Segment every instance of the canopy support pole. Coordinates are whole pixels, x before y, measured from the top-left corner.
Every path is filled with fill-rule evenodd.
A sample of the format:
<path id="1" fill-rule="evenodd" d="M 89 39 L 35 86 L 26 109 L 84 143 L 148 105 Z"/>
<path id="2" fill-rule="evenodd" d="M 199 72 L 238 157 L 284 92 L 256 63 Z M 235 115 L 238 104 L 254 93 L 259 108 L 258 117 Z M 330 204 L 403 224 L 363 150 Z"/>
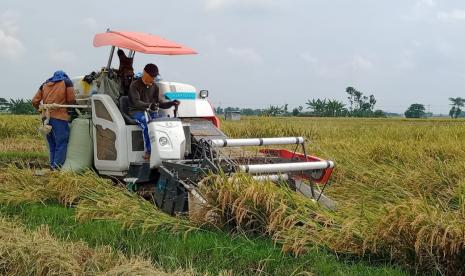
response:
<path id="1" fill-rule="evenodd" d="M 109 72 L 111 65 L 114 53 L 115 47 L 116 46 L 112 46 L 111 49 L 109 58 L 107 66 L 107 71 Z"/>

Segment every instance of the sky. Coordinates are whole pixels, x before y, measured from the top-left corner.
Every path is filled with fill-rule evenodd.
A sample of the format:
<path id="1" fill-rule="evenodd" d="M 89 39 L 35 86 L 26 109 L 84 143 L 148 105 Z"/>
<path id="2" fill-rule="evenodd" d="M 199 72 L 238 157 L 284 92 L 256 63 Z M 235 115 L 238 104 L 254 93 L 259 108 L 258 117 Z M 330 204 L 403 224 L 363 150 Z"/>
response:
<path id="1" fill-rule="evenodd" d="M 107 29 L 144 32 L 158 35 L 195 49 L 200 54 L 192 56 L 165 56 L 136 54 L 134 68 L 138 73 L 148 61 L 157 64 L 164 80 L 188 83 L 199 89 L 209 89 L 211 102 L 217 107 L 237 106 L 245 108 L 262 108 L 273 105 L 305 106 L 307 100 L 315 98 L 337 99 L 347 103 L 345 87 L 352 86 L 367 95 L 374 94 L 377 100 L 376 108 L 391 112 L 404 112 L 411 103 L 422 103 L 433 113 L 449 113 L 449 97 L 465 97 L 465 1 L 451 0 L 392 0 L 388 1 L 358 0 L 294 0 L 278 1 L 256 0 L 232 0 L 110 1 L 0 0 L 0 98 L 31 98 L 41 83 L 60 68 L 72 76 L 85 75 L 106 65 L 110 47 L 93 48 L 92 41 L 94 35 Z"/>

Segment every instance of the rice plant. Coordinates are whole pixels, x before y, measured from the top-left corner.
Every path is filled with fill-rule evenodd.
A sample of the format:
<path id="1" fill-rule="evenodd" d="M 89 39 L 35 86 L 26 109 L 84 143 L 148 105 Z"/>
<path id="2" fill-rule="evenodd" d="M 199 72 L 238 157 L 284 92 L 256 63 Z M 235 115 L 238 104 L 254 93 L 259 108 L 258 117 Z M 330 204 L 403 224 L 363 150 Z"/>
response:
<path id="1" fill-rule="evenodd" d="M 128 191 L 125 187 L 114 186 L 110 185 L 96 175 L 92 174 L 82 178 L 78 183 L 84 183 L 87 181 L 89 183 L 80 188 L 79 194 L 80 200 L 77 206 L 77 212 L 76 217 L 79 219 L 96 219 L 115 220 L 121 223 L 127 228 L 138 227 L 148 231 L 154 231 L 160 228 L 170 229 L 174 231 L 187 232 L 197 228 L 190 223 L 187 219 L 173 217 L 161 211 L 151 202 L 141 198 L 137 195 Z"/>
<path id="2" fill-rule="evenodd" d="M 143 228 L 148 231 L 154 231 L 159 228 L 164 228 L 182 232 L 187 232 L 197 228 L 187 220 L 170 216 L 160 210 L 152 203 L 121 187 L 114 185 L 112 181 L 100 177 L 89 171 L 82 174 L 51 172 L 44 176 L 35 176 L 33 170 L 21 169 L 11 166 L 5 169 L 0 170 L 0 203 L 15 204 L 26 202 L 45 202 L 49 200 L 56 200 L 65 205 L 76 205 L 77 211 L 76 217 L 81 220 L 90 219 L 119 221 L 123 226 Z"/>
<path id="3" fill-rule="evenodd" d="M 0 115 L 0 139 L 9 138 L 34 138 L 41 139 L 38 131 L 38 127 L 40 124 L 40 116 L 22 115 Z"/>
<path id="4" fill-rule="evenodd" d="M 84 242 L 77 242 L 61 241 L 54 238 L 49 232 L 47 227 L 43 226 L 35 231 L 28 230 L 18 223 L 0 217 L 0 274 L 5 275 L 193 275 L 184 271 L 177 271 L 174 273 L 168 273 L 156 268 L 147 260 L 141 257 L 137 257 L 128 258 L 120 252 L 115 251 L 108 246 L 100 247 L 94 249 L 89 247 Z"/>
<path id="5" fill-rule="evenodd" d="M 325 246 L 336 252 L 357 252 L 347 249 L 350 245 L 363 249 L 356 254 L 380 254 L 390 256 L 415 271 L 432 271 L 452 273 L 461 273 L 464 253 L 462 248 L 463 232 L 463 213 L 447 206 L 451 204 L 461 209 L 462 196 L 450 191 L 460 190 L 465 179 L 465 139 L 465 121 L 438 120 L 358 119 L 285 119 L 252 118 L 245 123 L 229 122 L 225 124 L 227 133 L 235 137 L 249 135 L 266 137 L 281 133 L 280 135 L 294 135 L 294 128 L 311 140 L 308 146 L 308 152 L 336 161 L 336 168 L 331 187 L 326 193 L 338 202 L 339 206 L 335 219 L 342 227 L 339 232 L 347 234 L 332 234 L 334 238 L 325 240 Z M 320 235 L 308 232 L 301 227 L 284 236 L 295 236 L 295 240 L 300 242 L 307 237 L 312 242 L 321 240 Z"/>
<path id="6" fill-rule="evenodd" d="M 284 245 L 284 250 L 299 254 L 313 246 L 325 247 L 336 253 L 347 253 L 361 256 L 373 254 L 390 257 L 415 271 L 447 273 L 462 273 L 463 255 L 463 231 L 465 164 L 465 121 L 442 119 L 416 120 L 395 119 L 309 118 L 270 118 L 250 117 L 237 122 L 227 121 L 223 122 L 223 132 L 232 137 L 304 136 L 308 139 L 307 152 L 336 162 L 336 167 L 331 185 L 326 194 L 338 202 L 338 212 L 330 212 L 307 200 L 291 193 L 287 188 L 274 186 L 270 183 L 257 183 L 244 176 L 226 180 L 223 175 L 206 179 L 203 192 L 208 199 L 210 213 L 204 220 L 209 223 L 214 222 L 226 229 L 232 228 L 238 231 L 271 236 L 278 243 Z M 148 202 L 136 201 L 135 196 L 117 188 L 104 184 L 94 175 L 51 175 L 46 182 L 48 189 L 43 189 L 40 182 L 27 173 L 22 177 L 18 171 L 8 177 L 0 176 L 0 181 L 7 183 L 0 188 L 0 202 L 45 201 L 49 196 L 71 205 L 78 203 L 79 218 L 120 219 L 128 226 L 146 226 L 150 229 L 180 221 L 176 218 L 165 217 Z M 21 138 L 24 144 L 29 139 L 40 139 L 35 133 L 33 125 L 37 123 L 33 117 L 21 118 L 24 122 L 19 131 L 7 123 L 16 118 L 4 117 L 0 121 L 1 139 Z M 193 226 L 182 219 L 179 226 L 185 230 Z M 19 186 L 21 193 L 12 191 L 15 181 L 22 182 Z M 10 140 L 5 140 L 4 147 L 8 148 Z"/>
<path id="7" fill-rule="evenodd" d="M 263 233 L 271 236 L 277 243 L 282 244 L 284 251 L 298 255 L 303 253 L 311 247 L 318 246 L 326 247 L 341 253 L 362 254 L 364 249 L 364 242 L 363 235 L 355 230 L 343 217 L 332 211 L 326 209 L 317 203 L 293 191 L 285 184 L 277 185 L 271 182 L 256 182 L 250 176 L 243 174 L 237 174 L 232 177 L 222 176 L 211 176 L 202 183 L 202 193 L 209 203 L 210 211 L 216 212 L 216 218 L 221 218 L 215 222 L 221 226 L 231 227 L 242 232 Z"/>
<path id="8" fill-rule="evenodd" d="M 49 199 L 57 197 L 56 193 L 52 190 L 48 189 L 40 177 L 35 176 L 32 170 L 27 170 L 21 169 L 16 166 L 8 166 L 8 167 L 0 169 L 0 203 L 9 204 L 15 204 L 33 202 L 44 202 Z"/>

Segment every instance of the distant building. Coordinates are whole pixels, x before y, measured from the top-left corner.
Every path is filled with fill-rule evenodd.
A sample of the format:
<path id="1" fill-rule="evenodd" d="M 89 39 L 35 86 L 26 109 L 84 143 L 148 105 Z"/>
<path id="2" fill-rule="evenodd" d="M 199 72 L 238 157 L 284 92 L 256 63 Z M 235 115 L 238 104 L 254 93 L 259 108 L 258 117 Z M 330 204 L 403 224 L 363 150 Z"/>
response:
<path id="1" fill-rule="evenodd" d="M 225 120 L 240 120 L 241 116 L 241 115 L 240 111 L 228 111 L 226 112 L 225 113 Z"/>

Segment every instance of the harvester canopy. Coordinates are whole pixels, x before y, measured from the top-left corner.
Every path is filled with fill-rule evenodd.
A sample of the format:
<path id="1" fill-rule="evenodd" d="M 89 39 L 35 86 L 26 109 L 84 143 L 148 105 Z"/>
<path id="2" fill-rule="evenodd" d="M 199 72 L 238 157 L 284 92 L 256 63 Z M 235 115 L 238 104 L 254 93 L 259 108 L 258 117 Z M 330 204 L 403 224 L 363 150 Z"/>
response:
<path id="1" fill-rule="evenodd" d="M 117 31 L 109 31 L 108 32 L 96 34 L 93 41 L 93 45 L 96 47 L 107 46 L 113 46 L 147 54 L 172 55 L 183 55 L 198 54 L 195 50 L 157 36 L 149 34 L 137 32 Z"/>

